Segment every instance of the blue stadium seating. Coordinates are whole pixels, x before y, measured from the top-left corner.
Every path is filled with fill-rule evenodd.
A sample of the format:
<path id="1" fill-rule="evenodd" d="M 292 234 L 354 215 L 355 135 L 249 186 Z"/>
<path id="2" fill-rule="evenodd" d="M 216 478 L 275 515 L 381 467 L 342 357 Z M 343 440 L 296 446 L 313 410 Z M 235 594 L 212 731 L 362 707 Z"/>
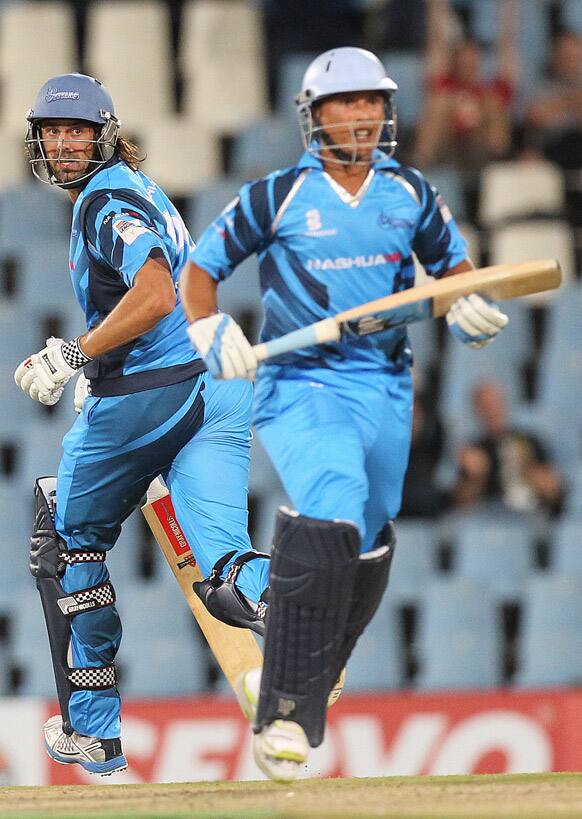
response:
<path id="1" fill-rule="evenodd" d="M 548 325 L 541 360 L 541 368 L 539 400 L 543 405 L 556 406 L 564 410 L 579 414 L 580 406 L 582 402 L 582 325 L 579 318 L 582 313 L 582 284 L 578 283 L 562 287 L 549 306 Z"/>
<path id="2" fill-rule="evenodd" d="M 433 525 L 420 521 L 402 519 L 397 521 L 396 528 L 397 543 L 390 574 L 390 579 L 388 595 L 392 599 L 404 604 L 415 604 L 421 600 L 427 585 L 436 573 L 435 563 L 436 561 Z"/>
<path id="3" fill-rule="evenodd" d="M 178 588 L 158 583 L 149 584 L 141 582 L 118 590 L 118 608 L 122 621 L 124 634 L 118 657 L 122 672 L 121 693 L 128 696 L 144 696 L 157 695 L 172 696 L 185 695 L 203 691 L 206 686 L 207 674 L 207 659 L 191 613 Z"/>
<path id="4" fill-rule="evenodd" d="M 296 95 L 301 91 L 303 76 L 309 64 L 318 55 L 314 53 L 289 53 L 282 58 L 279 68 L 276 108 L 276 112 L 284 117 L 292 123 L 299 129 L 296 108 L 294 100 Z"/>
<path id="5" fill-rule="evenodd" d="M 580 627 L 582 620 L 582 581 L 578 578 L 559 575 L 533 577 L 526 589 L 524 599 L 519 670 L 514 683 L 519 686 L 578 685 L 582 683 L 582 631 Z"/>
<path id="6" fill-rule="evenodd" d="M 420 615 L 416 647 L 420 669 L 414 684 L 420 689 L 450 689 L 489 688 L 497 685 L 500 679 L 500 636 L 495 601 L 492 595 L 480 585 L 462 578 L 451 577 L 434 581 L 427 587 Z"/>
<path id="7" fill-rule="evenodd" d="M 359 640 L 348 664 L 345 689 L 350 692 L 395 689 L 402 685 L 403 673 L 399 634 L 399 624 L 396 609 L 388 592 L 384 597 L 373 619 Z"/>
<path id="8" fill-rule="evenodd" d="M 46 242 L 51 243 L 60 241 L 68 242 L 71 216 L 71 205 L 69 199 L 63 192 L 31 179 L 32 181 L 0 191 L 0 246 L 3 255 L 18 253 L 26 246 L 36 243 L 41 246 Z M 64 270 L 66 275 L 66 260 Z"/>
<path id="9" fill-rule="evenodd" d="M 582 582 L 582 517 L 565 517 L 555 525 L 552 535 L 552 571 L 560 575 L 574 577 Z"/>
<path id="10" fill-rule="evenodd" d="M 525 583 L 532 570 L 533 560 L 533 551 L 531 539 L 531 529 L 525 516 L 485 516 L 475 515 L 459 521 L 456 533 L 455 546 L 455 570 L 459 577 L 467 578 L 488 588 L 495 598 L 501 602 L 512 602 L 519 600 Z"/>
<path id="11" fill-rule="evenodd" d="M 398 91 L 395 97 L 399 124 L 407 128 L 413 128 L 421 115 L 424 101 L 424 71 L 422 55 L 409 51 L 390 51 L 379 55 L 388 74 L 398 84 Z"/>
<path id="12" fill-rule="evenodd" d="M 23 671 L 22 682 L 18 692 L 21 696 L 32 696 L 55 697 L 55 685 L 45 623 L 40 598 L 30 577 L 30 588 L 19 592 L 17 597 L 13 600 L 12 621 L 13 625 L 12 636 L 12 656 L 14 663 Z"/>
<path id="13" fill-rule="evenodd" d="M 304 149 L 298 126 L 283 117 L 272 117 L 256 121 L 241 131 L 234 140 L 232 167 L 234 173 L 246 179 L 254 179 L 265 175 L 277 169 L 289 167 L 296 164 Z"/>

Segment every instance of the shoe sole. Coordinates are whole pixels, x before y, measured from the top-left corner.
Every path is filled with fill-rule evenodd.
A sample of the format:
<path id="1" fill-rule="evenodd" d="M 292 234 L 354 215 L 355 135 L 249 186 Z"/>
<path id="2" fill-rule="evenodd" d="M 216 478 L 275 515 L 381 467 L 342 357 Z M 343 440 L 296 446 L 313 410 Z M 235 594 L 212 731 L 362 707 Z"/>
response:
<path id="1" fill-rule="evenodd" d="M 71 758 L 63 757 L 59 755 L 45 743 L 45 747 L 50 758 L 59 764 L 65 765 L 72 764 L 78 764 L 90 774 L 105 776 L 109 776 L 114 773 L 125 771 L 128 767 L 127 759 L 123 756 L 118 756 L 106 762 L 101 763 L 97 762 L 91 762 L 87 760 L 81 760 L 77 758 Z"/>

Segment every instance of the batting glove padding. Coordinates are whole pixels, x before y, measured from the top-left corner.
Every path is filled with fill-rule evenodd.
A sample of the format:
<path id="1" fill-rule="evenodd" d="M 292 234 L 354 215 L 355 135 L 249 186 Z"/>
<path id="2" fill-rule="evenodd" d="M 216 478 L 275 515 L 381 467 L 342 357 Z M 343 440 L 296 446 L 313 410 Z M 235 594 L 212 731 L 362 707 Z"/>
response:
<path id="1" fill-rule="evenodd" d="M 47 342 L 47 346 L 38 353 L 31 356 L 19 365 L 14 374 L 16 384 L 33 399 L 47 405 L 55 405 L 62 395 L 65 385 L 78 369 L 91 360 L 81 351 L 78 338 L 65 343 L 64 339 L 50 338 Z"/>
<path id="2" fill-rule="evenodd" d="M 500 331 L 507 325 L 509 318 L 492 301 L 478 294 L 472 294 L 458 299 L 447 312 L 446 317 L 449 329 L 454 336 L 463 343 L 474 348 L 480 348 L 491 343 Z"/>
<path id="3" fill-rule="evenodd" d="M 218 313 L 207 317 L 199 319 L 191 324 L 188 329 L 188 335 L 193 345 L 199 352 L 212 376 L 224 379 L 243 378 L 253 381 L 258 363 L 252 347 L 239 326 L 230 315 L 223 313 Z"/>

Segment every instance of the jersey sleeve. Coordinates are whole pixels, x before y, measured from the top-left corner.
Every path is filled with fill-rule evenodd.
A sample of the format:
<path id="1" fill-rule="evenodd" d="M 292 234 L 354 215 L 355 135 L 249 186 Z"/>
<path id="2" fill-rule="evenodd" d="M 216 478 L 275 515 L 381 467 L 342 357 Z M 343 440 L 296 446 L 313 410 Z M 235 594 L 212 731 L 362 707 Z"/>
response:
<path id="1" fill-rule="evenodd" d="M 467 243 L 460 231 L 450 211 L 439 192 L 422 177 L 420 177 L 422 183 L 420 189 L 421 203 L 421 211 L 413 243 L 413 250 L 429 275 L 438 278 L 467 257 Z"/>
<path id="2" fill-rule="evenodd" d="M 273 209 L 272 186 L 268 178 L 243 185 L 237 195 L 203 233 L 190 257 L 192 262 L 206 270 L 215 281 L 222 281 L 231 275 L 236 267 L 246 258 L 259 250 L 270 233 L 274 216 Z"/>
<path id="3" fill-rule="evenodd" d="M 128 287 L 132 286 L 137 273 L 149 258 L 164 259 L 171 270 L 172 263 L 162 237 L 155 222 L 145 208 L 116 199 L 114 195 L 105 200 L 100 199 L 90 205 L 85 216 L 85 230 L 90 253 L 98 260 L 117 271 Z"/>

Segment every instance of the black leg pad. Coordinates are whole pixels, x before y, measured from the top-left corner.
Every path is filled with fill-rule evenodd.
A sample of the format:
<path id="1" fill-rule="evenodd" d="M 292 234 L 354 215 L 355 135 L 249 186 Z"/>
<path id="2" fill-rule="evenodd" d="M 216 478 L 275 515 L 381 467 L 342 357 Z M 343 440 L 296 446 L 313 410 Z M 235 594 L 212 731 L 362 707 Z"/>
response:
<path id="1" fill-rule="evenodd" d="M 358 640 L 376 612 L 388 583 L 390 568 L 396 544 L 394 525 L 390 521 L 378 534 L 374 549 L 359 556 L 356 577 L 352 592 L 348 620 L 343 640 L 339 649 L 334 674 L 338 676 L 347 663 Z"/>
<path id="2" fill-rule="evenodd" d="M 72 691 L 85 689 L 102 690 L 116 685 L 116 674 L 114 665 L 92 668 L 70 668 L 68 661 L 68 656 L 71 632 L 70 619 L 78 614 L 114 604 L 116 595 L 110 582 L 69 594 L 65 593 L 60 581 L 68 565 L 90 562 L 104 562 L 106 552 L 67 551 L 66 545 L 55 530 L 54 521 L 56 486 L 56 477 L 44 477 L 37 480 L 35 486 L 35 522 L 30 544 L 30 571 L 36 579 L 36 585 L 40 595 L 46 624 L 64 732 L 70 735 L 73 731 L 69 714 L 69 702 Z"/>
<path id="3" fill-rule="evenodd" d="M 350 522 L 313 519 L 280 508 L 277 517 L 270 571 L 270 599 L 267 614 L 263 672 L 256 724 L 253 729 L 257 732 L 277 719 L 289 719 L 302 726 L 312 747 L 318 746 L 323 741 L 328 694 L 336 678 L 337 652 L 344 636 L 358 561 L 360 538 L 357 527 Z"/>

